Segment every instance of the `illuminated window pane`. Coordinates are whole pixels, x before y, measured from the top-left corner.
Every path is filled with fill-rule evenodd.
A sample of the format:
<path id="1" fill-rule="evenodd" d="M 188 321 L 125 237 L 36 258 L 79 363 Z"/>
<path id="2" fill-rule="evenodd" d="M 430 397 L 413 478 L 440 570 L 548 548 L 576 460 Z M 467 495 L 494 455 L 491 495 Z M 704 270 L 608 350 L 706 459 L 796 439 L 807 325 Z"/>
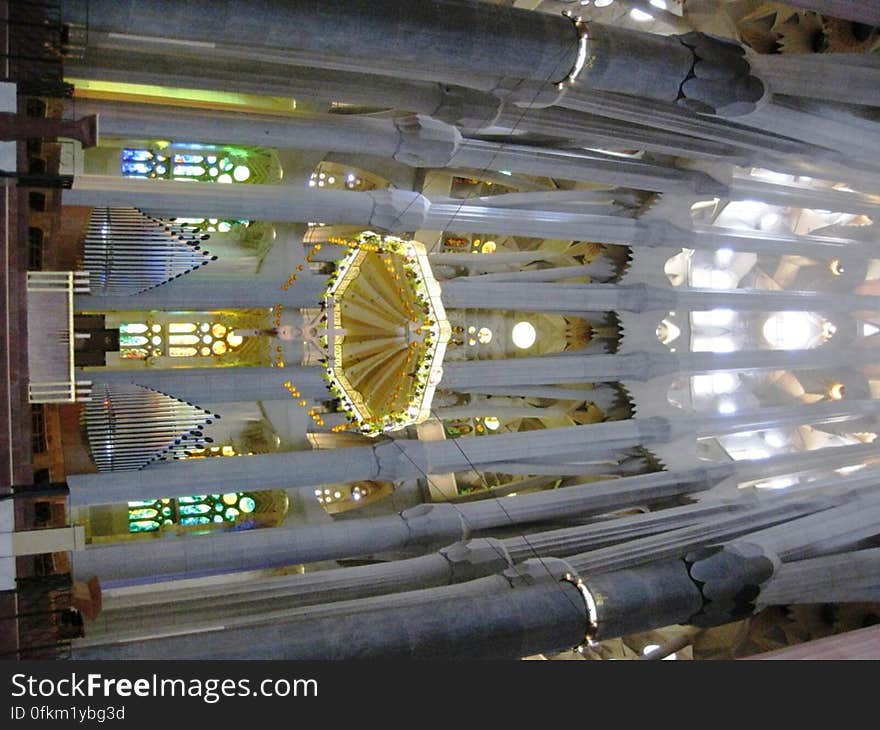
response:
<path id="1" fill-rule="evenodd" d="M 195 356 L 197 352 L 196 348 L 192 347 L 170 347 L 168 352 L 169 356 L 174 357 L 190 357 Z"/>
<path id="2" fill-rule="evenodd" d="M 148 351 L 144 349 L 137 348 L 135 349 L 127 349 L 120 352 L 120 357 L 124 359 L 146 359 L 149 355 Z"/>
<path id="3" fill-rule="evenodd" d="M 205 168 L 197 165 L 175 165 L 173 169 L 173 173 L 175 177 L 186 177 L 195 178 L 204 175 L 206 172 Z"/>
<path id="4" fill-rule="evenodd" d="M 168 338 L 170 344 L 179 346 L 184 345 L 193 345 L 199 343 L 199 337 L 196 335 L 189 334 L 187 335 L 172 335 Z"/>
<path id="5" fill-rule="evenodd" d="M 121 324 L 119 329 L 121 334 L 140 334 L 145 333 L 148 329 L 146 324 L 138 323 L 132 323 L 130 324 Z"/>
<path id="6" fill-rule="evenodd" d="M 185 323 L 170 323 L 168 326 L 168 332 L 171 334 L 182 334 L 194 332 L 196 329 L 196 324 L 187 322 Z"/>
<path id="7" fill-rule="evenodd" d="M 166 525 L 178 524 L 183 526 L 238 522 L 240 517 L 252 513 L 256 510 L 256 500 L 248 494 L 235 492 L 235 493 L 198 495 L 173 499 L 147 500 L 128 503 L 129 532 L 142 532 L 155 531 Z M 255 526 L 252 522 L 242 522 L 242 527 Z"/>
<path id="8" fill-rule="evenodd" d="M 139 347 L 147 344 L 148 341 L 147 337 L 140 335 L 136 335 L 120 334 L 120 343 L 121 347 Z"/>

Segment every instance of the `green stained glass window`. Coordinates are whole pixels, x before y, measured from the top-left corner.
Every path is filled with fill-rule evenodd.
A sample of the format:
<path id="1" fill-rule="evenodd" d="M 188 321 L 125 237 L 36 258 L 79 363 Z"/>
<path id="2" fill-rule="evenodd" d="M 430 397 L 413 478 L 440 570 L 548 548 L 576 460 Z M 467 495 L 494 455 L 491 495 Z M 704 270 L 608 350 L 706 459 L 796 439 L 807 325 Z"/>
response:
<path id="1" fill-rule="evenodd" d="M 202 525 L 213 523 L 234 523 L 242 517 L 253 513 L 256 509 L 256 502 L 252 495 L 243 493 L 197 495 L 185 497 L 128 502 L 128 521 L 130 533 L 153 532 L 169 525 L 179 524 L 183 526 Z"/>

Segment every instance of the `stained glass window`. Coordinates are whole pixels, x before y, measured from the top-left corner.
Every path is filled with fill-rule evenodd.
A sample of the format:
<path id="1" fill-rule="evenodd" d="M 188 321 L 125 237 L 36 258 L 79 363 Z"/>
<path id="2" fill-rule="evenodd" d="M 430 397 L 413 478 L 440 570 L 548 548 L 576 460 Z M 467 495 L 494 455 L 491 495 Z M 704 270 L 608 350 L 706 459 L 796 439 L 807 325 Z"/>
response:
<path id="1" fill-rule="evenodd" d="M 123 148 L 121 155 L 121 171 L 124 176 L 152 179 L 185 180 L 225 183 L 241 183 L 254 182 L 254 175 L 249 163 L 250 151 L 245 149 L 233 150 L 221 147 L 207 146 L 197 152 L 182 152 L 177 145 L 174 150 Z"/>
<path id="2" fill-rule="evenodd" d="M 186 497 L 128 502 L 128 521 L 130 533 L 154 532 L 170 525 L 189 526 L 228 523 L 234 523 L 242 517 L 253 513 L 256 508 L 256 501 L 250 494 L 236 493 L 197 495 Z"/>
<path id="3" fill-rule="evenodd" d="M 172 146 L 143 148 L 123 148 L 121 152 L 121 172 L 123 176 L 147 179 L 157 179 L 235 184 L 266 183 L 273 177 L 272 170 L 277 166 L 270 151 L 260 147 L 236 147 L 191 143 L 177 143 Z M 177 218 L 176 222 L 204 232 L 230 232 L 237 226 L 248 226 L 250 222 L 246 220 L 229 219 Z"/>
<path id="4" fill-rule="evenodd" d="M 170 357 L 221 356 L 240 348 L 245 339 L 226 325 L 216 322 L 173 322 L 165 325 L 159 324 L 127 323 L 120 325 L 120 353 L 122 358 L 131 359 L 144 359 L 150 356 L 156 357 L 166 355 Z"/>

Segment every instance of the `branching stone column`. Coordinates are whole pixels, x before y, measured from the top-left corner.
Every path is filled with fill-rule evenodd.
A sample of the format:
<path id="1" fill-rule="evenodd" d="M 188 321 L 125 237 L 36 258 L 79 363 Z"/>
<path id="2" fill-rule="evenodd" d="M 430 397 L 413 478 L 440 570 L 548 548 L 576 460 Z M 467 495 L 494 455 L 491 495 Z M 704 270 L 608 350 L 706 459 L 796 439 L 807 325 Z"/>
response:
<path id="1" fill-rule="evenodd" d="M 640 284 L 582 284 L 482 282 L 480 277 L 463 277 L 443 283 L 444 304 L 450 308 L 500 309 L 547 312 L 605 312 L 609 311 L 644 312 L 684 308 L 693 310 L 727 308 L 743 311 L 786 311 L 790 310 L 851 311 L 876 309 L 880 303 L 880 298 L 873 296 L 801 291 L 761 291 L 741 289 L 722 290 L 705 288 L 675 287 L 666 288 Z"/>
<path id="2" fill-rule="evenodd" d="M 458 167 L 480 169 L 487 167 L 538 176 L 548 176 L 663 192 L 685 192 L 726 197 L 727 189 L 704 173 L 580 150 L 558 150 L 464 138 L 455 127 L 424 115 L 401 115 L 393 119 L 324 114 L 299 114 L 295 116 L 244 116 L 236 113 L 210 110 L 195 110 L 117 102 L 97 101 L 88 103 L 88 109 L 100 114 L 103 135 L 127 138 L 197 139 L 207 142 L 266 145 L 278 148 L 310 149 L 387 157 L 414 167 Z"/>
<path id="3" fill-rule="evenodd" d="M 589 460 L 595 455 L 632 447 L 650 441 L 662 440 L 669 427 L 661 418 L 611 422 L 524 433 L 501 434 L 488 439 L 425 441 L 402 439 L 381 443 L 375 446 L 231 457 L 220 459 L 185 460 L 126 473 L 124 481 L 112 472 L 70 475 L 71 505 L 104 504 L 191 494 L 193 484 L 202 484 L 222 492 L 235 491 L 245 485 L 260 489 L 289 488 L 309 488 L 319 484 L 365 480 L 394 480 L 484 467 L 517 459 L 523 460 L 557 458 L 562 461 Z"/>
<path id="4" fill-rule="evenodd" d="M 580 573 L 609 572 L 679 555 L 683 552 L 832 506 L 832 499 L 802 495 L 756 495 L 744 491 L 731 500 L 708 501 L 585 525 L 535 533 L 503 539 L 479 538 L 458 542 L 423 556 L 359 566 L 240 581 L 188 581 L 179 585 L 174 581 L 142 587 L 108 588 L 103 580 L 103 609 L 97 622 L 90 623 L 86 639 L 78 641 L 78 647 L 165 633 L 169 621 L 181 631 L 203 629 L 217 622 L 238 621 L 273 612 L 468 581 L 501 572 L 519 562 L 538 557 L 560 557 L 590 550 L 568 561 Z"/>
<path id="5" fill-rule="evenodd" d="M 843 255 L 871 258 L 875 247 L 866 242 L 839 237 L 780 234 L 695 225 L 689 230 L 662 220 L 648 220 L 558 210 L 526 207 L 509 208 L 492 205 L 465 205 L 455 201 L 432 202 L 415 191 L 383 190 L 364 192 L 301 189 L 285 185 L 214 185 L 194 186 L 181 181 L 149 180 L 92 175 L 75 176 L 72 189 L 64 191 L 63 203 L 73 205 L 137 207 L 159 217 L 237 217 L 279 222 L 309 221 L 376 228 L 389 231 L 446 230 L 582 240 L 587 232 L 591 241 L 642 247 L 668 246 L 715 250 L 724 246 L 736 251 L 782 254 L 798 251 L 801 255 L 831 259 Z M 545 193 L 540 193 L 537 202 L 545 200 Z"/>
<path id="6" fill-rule="evenodd" d="M 583 515 L 598 514 L 709 490 L 731 480 L 735 483 L 773 477 L 813 469 L 833 469 L 877 459 L 880 451 L 872 445 L 856 445 L 678 471 L 658 472 L 522 495 L 502 501 L 485 500 L 457 505 L 445 504 L 422 505 L 394 516 L 348 520 L 328 525 L 293 524 L 271 529 L 193 536 L 141 542 L 96 545 L 73 554 L 75 575 L 86 580 L 96 575 L 106 585 L 168 580 L 404 550 L 424 549 L 463 540 L 485 531 L 513 525 L 545 523 Z M 682 525 L 677 509 L 596 524 L 578 535 L 577 544 L 584 550 L 631 538 Z M 509 543 L 514 553 L 519 549 L 515 543 Z"/>
<path id="7" fill-rule="evenodd" d="M 404 599 L 397 593 L 361 608 L 353 601 L 349 612 L 325 618 L 283 620 L 262 626 L 220 627 L 213 631 L 93 647 L 76 647 L 73 657 L 81 659 L 113 658 L 268 659 L 438 658 L 461 659 L 478 657 L 514 659 L 540 652 L 573 648 L 585 640 L 588 613 L 584 598 L 575 584 L 549 575 L 512 588 L 513 579 L 500 576 L 483 579 L 479 586 L 449 586 L 408 593 Z"/>
<path id="8" fill-rule="evenodd" d="M 458 361 L 445 363 L 441 387 L 464 392 L 496 393 L 500 387 L 506 395 L 529 395 L 529 386 L 628 381 L 646 382 L 655 378 L 674 374 L 687 375 L 717 372 L 780 370 L 807 370 L 856 367 L 876 362 L 880 356 L 869 349 L 853 349 L 842 352 L 830 344 L 814 350 L 749 350 L 727 353 L 701 352 L 688 353 L 636 352 L 614 355 L 554 355 L 488 360 Z M 538 397 L 575 398 L 590 399 L 590 390 L 568 390 Z"/>
<path id="9" fill-rule="evenodd" d="M 752 75 L 739 44 L 695 33 L 679 36 L 662 36 L 503 6 L 466 2 L 420 2 L 417 7 L 405 0 L 392 0 L 378 4 L 363 0 L 348 2 L 339 14 L 328 15 L 326 6 L 316 0 L 287 3 L 280 0 L 255 0 L 245 9 L 232 0 L 192 3 L 185 7 L 167 1 L 93 0 L 88 15 L 85 3 L 70 3 L 64 19 L 90 25 L 90 40 L 93 47 L 138 28 L 130 43 L 135 49 L 144 37 L 157 39 L 149 46 L 170 55 L 179 50 L 180 41 L 203 42 L 212 51 L 200 54 L 207 60 L 232 46 L 256 54 L 271 50 L 293 64 L 371 72 L 403 78 L 431 79 L 491 90 L 515 89 L 534 99 L 534 91 L 523 89 L 522 81 L 547 86 L 565 84 L 685 104 L 702 112 L 736 114 L 750 111 L 765 92 L 762 83 Z M 326 48 L 346 47 L 345 56 L 329 56 Z"/>

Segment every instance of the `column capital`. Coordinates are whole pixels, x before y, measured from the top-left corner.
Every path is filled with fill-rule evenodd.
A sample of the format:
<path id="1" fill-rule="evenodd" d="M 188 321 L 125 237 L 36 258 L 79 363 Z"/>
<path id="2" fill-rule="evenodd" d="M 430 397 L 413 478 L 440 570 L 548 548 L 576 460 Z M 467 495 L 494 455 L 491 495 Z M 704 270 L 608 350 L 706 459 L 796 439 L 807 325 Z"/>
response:
<path id="1" fill-rule="evenodd" d="M 462 136 L 456 127 L 423 114 L 409 114 L 396 117 L 393 122 L 399 133 L 399 145 L 393 155 L 394 159 L 405 164 L 417 167 L 445 167 L 450 164 L 462 143 Z"/>
<path id="2" fill-rule="evenodd" d="M 424 196 L 416 192 L 396 189 L 370 191 L 365 194 L 373 200 L 373 209 L 369 219 L 369 225 L 388 231 L 416 231 L 425 227 L 425 221 L 431 202 Z"/>
<path id="3" fill-rule="evenodd" d="M 501 572 L 513 566 L 513 561 L 503 541 L 493 538 L 481 538 L 458 542 L 441 549 L 439 552 L 450 564 L 451 575 L 450 582 L 454 583 L 470 581 L 480 577 Z"/>
<path id="4" fill-rule="evenodd" d="M 755 110 L 760 103 L 769 97 L 768 90 L 759 78 L 751 74 L 751 67 L 745 56 L 745 50 L 739 43 L 697 32 L 693 32 L 676 37 L 693 55 L 693 64 L 690 72 L 681 85 L 678 104 L 699 113 L 709 113 L 731 117 L 747 114 Z"/>

